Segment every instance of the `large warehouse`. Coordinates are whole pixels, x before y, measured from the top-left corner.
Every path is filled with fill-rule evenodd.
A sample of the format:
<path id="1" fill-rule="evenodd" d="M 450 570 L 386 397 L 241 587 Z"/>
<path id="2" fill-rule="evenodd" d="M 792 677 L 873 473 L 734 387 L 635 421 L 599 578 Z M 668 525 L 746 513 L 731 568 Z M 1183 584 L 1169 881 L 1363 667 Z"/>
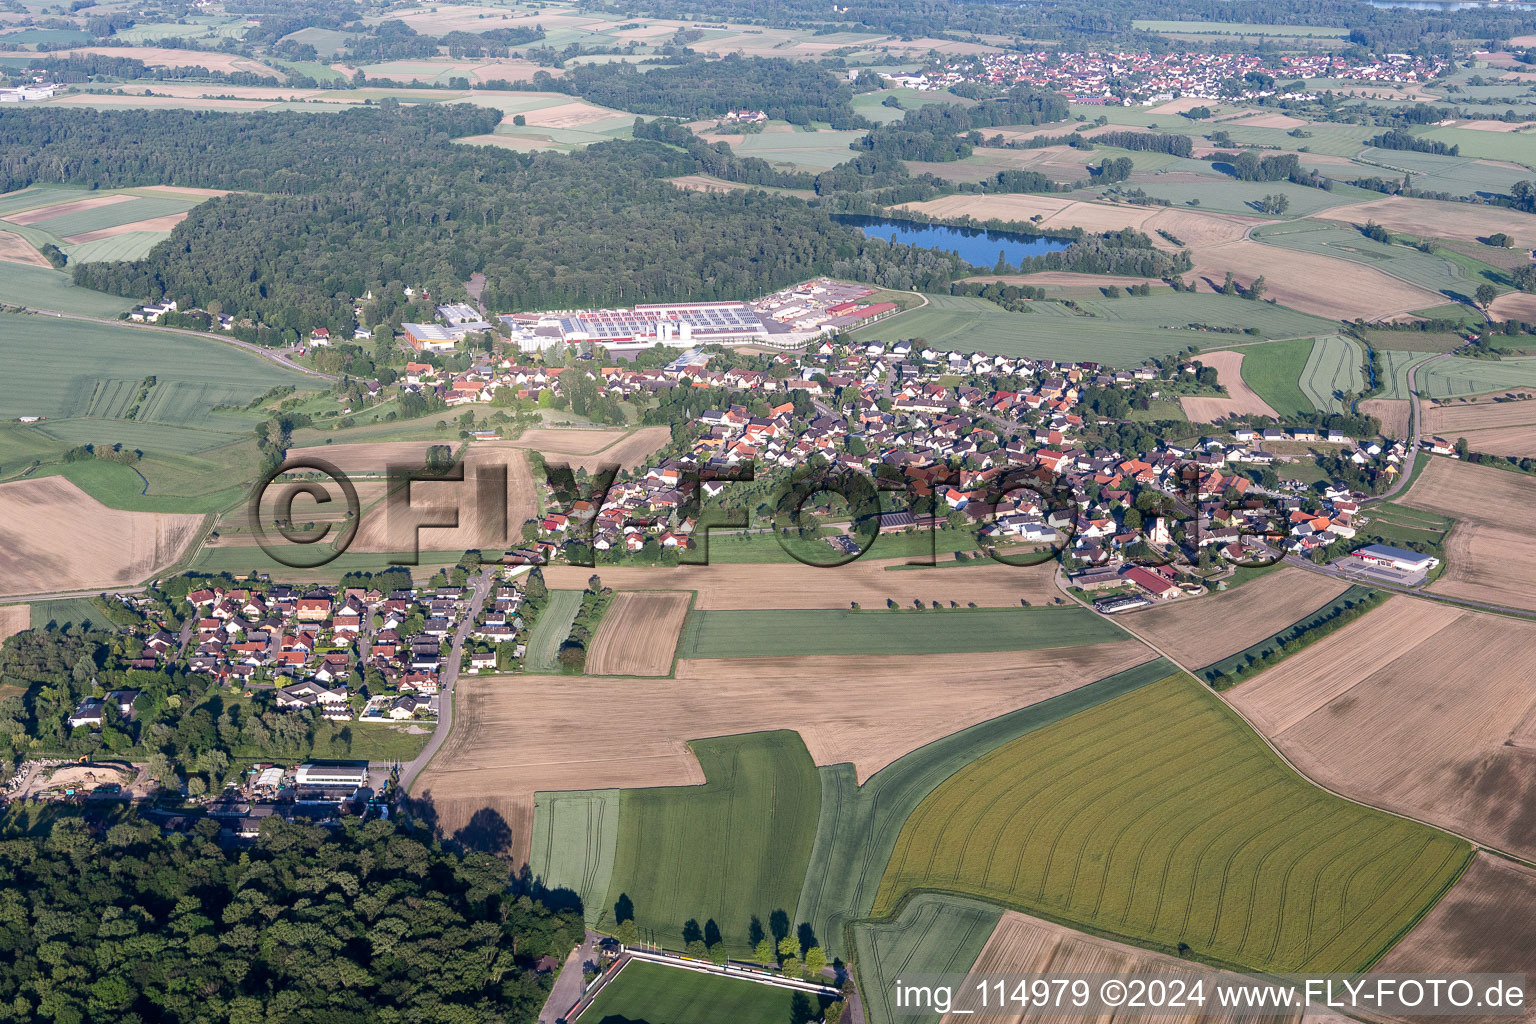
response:
<path id="1" fill-rule="evenodd" d="M 639 305 L 633 308 L 502 315 L 501 319 L 506 322 L 525 351 L 545 348 L 554 343 L 569 344 L 589 342 L 609 347 L 648 347 L 657 343 L 680 348 L 709 343 L 748 342 L 764 339 L 770 332 L 756 312 L 743 302 L 705 302 L 699 303 Z"/>
<path id="2" fill-rule="evenodd" d="M 1439 560 L 1434 557 L 1407 550 L 1380 544 L 1370 544 L 1351 553 L 1353 557 L 1371 565 L 1383 566 L 1405 572 L 1425 573 L 1439 564 Z"/>

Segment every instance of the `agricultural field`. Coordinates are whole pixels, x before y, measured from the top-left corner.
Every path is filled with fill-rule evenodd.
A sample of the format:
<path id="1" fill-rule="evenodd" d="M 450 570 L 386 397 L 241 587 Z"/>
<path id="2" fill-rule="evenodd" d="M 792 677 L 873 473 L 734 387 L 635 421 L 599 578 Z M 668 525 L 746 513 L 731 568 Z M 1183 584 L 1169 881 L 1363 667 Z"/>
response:
<path id="1" fill-rule="evenodd" d="M 0 606 L 0 642 L 13 635 L 31 628 L 31 610 L 27 604 L 13 604 Z"/>
<path id="2" fill-rule="evenodd" d="M 800 655 L 933 654 L 1027 650 L 1109 642 L 1120 638 L 1120 632 L 1103 617 L 1075 605 L 1070 607 L 878 611 L 825 610 L 725 611 L 696 611 L 687 616 L 678 650 L 681 658 L 745 658 L 782 656 L 788 644 Z"/>
<path id="3" fill-rule="evenodd" d="M 617 594 L 612 605 L 604 615 L 585 662 L 585 673 L 592 675 L 660 676 L 670 674 L 691 599 L 691 594 L 676 592 L 623 592 Z"/>
<path id="4" fill-rule="evenodd" d="M 1528 387 L 1536 388 L 1536 357 L 1506 357 L 1495 360 L 1453 356 L 1429 362 L 1419 373 L 1421 395 L 1426 398 L 1447 398 L 1483 394 L 1504 389 Z"/>
<path id="5" fill-rule="evenodd" d="M 1361 605 L 1377 596 L 1368 587 L 1356 585 L 1349 587 L 1329 601 L 1279 628 L 1271 635 L 1255 641 L 1246 647 L 1197 670 L 1195 674 L 1216 689 L 1226 689 L 1240 681 L 1245 674 L 1264 669 L 1256 663 L 1265 658 L 1280 659 L 1287 655 L 1284 643 L 1294 641 L 1346 613 L 1363 614 L 1373 609 Z"/>
<path id="6" fill-rule="evenodd" d="M 1536 549 L 1525 526 L 1536 498 L 1536 478 L 1442 458 L 1432 458 L 1400 504 L 1439 513 L 1458 520 L 1446 542 L 1446 571 L 1429 589 L 1451 596 L 1536 611 Z"/>
<path id="7" fill-rule="evenodd" d="M 1136 28 L 1159 33 L 1204 34 L 1247 36 L 1272 36 L 1310 38 L 1341 38 L 1348 35 L 1348 29 L 1325 26 L 1299 26 L 1268 24 L 1228 22 L 1135 19 L 1132 24 Z"/>
<path id="8" fill-rule="evenodd" d="M 30 603 L 30 629 L 44 629 L 50 626 L 65 627 L 82 627 L 86 625 L 103 626 L 108 622 L 97 598 L 81 597 L 35 602 Z"/>
<path id="9" fill-rule="evenodd" d="M 447 742 L 412 789 L 415 796 L 432 802 L 444 828 L 451 832 L 489 808 L 509 825 L 508 854 L 526 860 L 533 828 L 535 791 L 697 785 L 705 781 L 686 743 L 701 735 L 789 729 L 798 730 L 817 764 L 851 763 L 850 778 L 865 778 L 910 751 L 968 727 L 1077 688 L 1147 660 L 1147 648 L 1130 639 L 1105 644 L 989 655 L 956 655 L 787 657 L 753 660 L 747 673 L 738 659 L 680 660 L 674 676 L 650 680 L 624 691 L 625 715 L 591 715 L 591 709 L 613 703 L 614 680 L 589 676 L 478 676 L 461 678 L 456 685 L 457 719 Z M 834 701 L 839 714 L 827 715 Z"/>
<path id="10" fill-rule="evenodd" d="M 1338 207 L 1317 213 L 1317 217 L 1362 224 L 1374 221 L 1391 231 L 1425 237 L 1477 242 L 1497 233 L 1511 234 L 1519 245 L 1536 246 L 1536 225 L 1524 218 L 1512 217 L 1501 209 L 1473 204 L 1400 197 L 1377 197 L 1364 202 Z"/>
<path id="11" fill-rule="evenodd" d="M 797 1019 L 797 999 L 804 1003 L 804 1013 L 817 1012 L 833 1000 L 827 997 L 810 997 L 785 988 L 757 983 L 744 979 L 697 972 L 654 962 L 632 960 L 626 963 L 581 1016 L 592 1024 L 653 1021 L 668 1024 L 715 1024 L 720 1021 L 730 1021 L 734 1024 L 780 1024 Z"/>
<path id="12" fill-rule="evenodd" d="M 147 188 L 91 192 L 54 188 L 34 188 L 1 197 L 0 229 L 26 240 L 33 248 L 54 243 L 74 262 L 141 258 L 196 206 L 206 200 L 207 196 Z"/>
<path id="13" fill-rule="evenodd" d="M 545 887 L 553 890 L 566 889 L 579 895 L 587 923 L 596 924 L 606 915 L 611 919 L 612 908 L 606 902 L 618 841 L 619 789 L 587 791 L 547 792 L 535 794 L 535 808 L 528 864 L 535 878 Z"/>
<path id="14" fill-rule="evenodd" d="M 1372 268 L 1445 297 L 1470 299 L 1482 283 L 1504 286 L 1505 278 L 1502 272 L 1486 264 L 1479 266 L 1467 257 L 1450 258 L 1443 249 L 1430 254 L 1408 246 L 1378 242 L 1366 237 L 1354 225 L 1318 220 L 1302 220 L 1258 229 L 1253 236 L 1263 243 L 1294 251 L 1321 254 Z"/>
<path id="15" fill-rule="evenodd" d="M 412 483 L 408 494 L 412 517 L 402 517 L 382 501 L 390 487 L 385 480 L 359 481 L 356 486 L 362 508 L 357 534 L 349 550 L 359 553 L 410 551 L 419 548 L 432 550 L 503 549 L 516 537 L 523 523 L 537 514 L 538 504 L 530 468 L 521 451 L 496 452 L 476 447 L 465 454 L 466 480 L 474 480 L 480 466 L 506 470 L 505 505 L 500 493 L 492 495 L 489 508 L 481 508 L 477 500 L 460 508 L 464 485 L 455 482 L 426 480 Z M 431 510 L 459 510 L 456 527 L 417 527 L 412 518 L 418 514 L 424 519 L 442 518 Z M 375 473 L 387 466 L 388 462 L 374 463 Z M 325 448 L 317 453 L 325 459 Z"/>
<path id="16" fill-rule="evenodd" d="M 1020 568 L 990 561 L 959 567 L 925 567 L 904 569 L 908 559 L 867 557 L 833 568 L 819 568 L 796 562 L 737 563 L 727 559 L 709 564 L 668 567 L 601 566 L 597 570 L 605 585 L 620 590 L 659 590 L 692 591 L 698 595 L 694 608 L 704 610 L 848 609 L 853 602 L 870 609 L 884 609 L 888 599 L 908 608 L 917 600 L 987 607 L 1016 607 L 1025 602 L 1032 606 L 1052 603 L 1060 594 L 1053 582 L 1055 563 Z M 551 588 L 582 589 L 594 570 L 575 566 L 551 565 L 544 568 L 545 578 Z M 876 541 L 871 553 L 879 555 L 881 541 Z M 728 537 L 720 550 L 730 549 Z"/>
<path id="17" fill-rule="evenodd" d="M 1427 402 L 1422 406 L 1423 429 L 1426 433 L 1452 439 L 1465 438 L 1471 451 L 1513 457 L 1536 457 L 1536 401 L 1506 399 L 1509 394 L 1536 395 L 1532 392 L 1502 392 L 1474 400 L 1457 400 L 1442 404 Z"/>
<path id="18" fill-rule="evenodd" d="M 1481 852 L 1449 893 L 1372 971 L 1381 974 L 1417 974 L 1429 976 L 1495 970 L 1536 974 L 1536 875 L 1531 869 Z M 1470 1024 L 1491 1024 L 1496 1017 L 1469 1015 L 1460 1018 Z"/>
<path id="19" fill-rule="evenodd" d="M 1532 172 L 1528 169 L 1511 164 L 1460 156 L 1456 157 L 1402 150 L 1392 150 L 1366 147 L 1359 156 L 1360 162 L 1376 166 L 1375 174 L 1387 177 L 1400 176 L 1404 171 L 1411 174 L 1413 187 L 1422 191 L 1447 193 L 1453 196 L 1477 197 L 1481 194 L 1508 194 L 1515 181 L 1529 179 Z"/>
<path id="20" fill-rule="evenodd" d="M 1094 302 L 1094 310 L 1112 309 L 1116 317 L 1074 315 L 1066 307 L 1052 303 L 1031 303 L 1032 313 L 1011 313 L 986 300 L 961 296 L 929 295 L 925 306 L 886 319 L 852 334 L 859 341 L 896 341 L 922 337 L 934 346 L 1061 360 L 1092 360 L 1123 367 L 1138 365 L 1150 357 L 1167 355 L 1185 347 L 1210 345 L 1211 333 L 1186 327 L 1192 323 L 1259 329 L 1263 337 L 1277 338 L 1316 332 L 1322 322 L 1294 311 L 1225 296 L 1157 295 Z M 1242 302 L 1249 310 L 1234 308 L 1229 302 Z M 1203 303 L 1203 299 L 1222 299 L 1222 303 Z"/>
<path id="21" fill-rule="evenodd" d="M 115 318 L 135 305 L 134 300 L 74 285 L 71 276 L 66 272 L 24 263 L 6 262 L 0 275 L 0 303 L 103 318 Z"/>
<path id="22" fill-rule="evenodd" d="M 1227 389 L 1228 397 L 1194 396 L 1180 396 L 1179 403 L 1186 416 L 1193 422 L 1215 422 L 1233 415 L 1258 415 L 1279 417 L 1277 413 L 1249 386 L 1242 373 L 1245 352 L 1233 351 L 1202 352 L 1197 361 L 1216 370 L 1218 383 Z M 1253 347 L 1244 351 L 1253 352 Z"/>
<path id="23" fill-rule="evenodd" d="M 1345 396 L 1358 394 L 1366 389 L 1366 381 L 1363 366 L 1365 354 L 1354 340 L 1337 334 L 1316 338 L 1299 381 L 1302 392 L 1315 409 L 1325 412 L 1345 413 L 1349 411 Z"/>
<path id="24" fill-rule="evenodd" d="M 1301 388 L 1300 381 L 1308 366 L 1316 343 L 1314 339 L 1304 338 L 1245 348 L 1240 372 L 1245 384 L 1282 419 L 1290 415 L 1313 412 L 1312 403 Z"/>
<path id="25" fill-rule="evenodd" d="M 931 1024 L 940 1020 L 938 1013 L 918 1013 L 907 1007 L 899 1008 L 892 1003 L 896 980 L 916 974 L 938 973 L 964 975 L 976 960 L 998 924 L 1002 910 L 982 901 L 935 893 L 923 893 L 912 898 L 893 919 L 882 921 L 860 921 L 852 926 L 853 942 L 867 1018 L 872 1024 Z"/>
<path id="26" fill-rule="evenodd" d="M 1348 588 L 1346 584 L 1314 572 L 1288 567 L 1266 575 L 1246 586 L 1191 600 L 1182 600 L 1134 613 L 1124 619 L 1124 624 L 1182 665 L 1195 669 L 1217 662 L 1275 634 L 1331 602 Z"/>
<path id="27" fill-rule="evenodd" d="M 1036 912 L 1165 951 L 1235 966 L 1282 971 L 1355 971 L 1371 965 L 1454 880 L 1472 854 L 1469 844 L 1392 816 L 1345 803 L 1296 776 L 1215 697 L 1188 677 L 1178 676 L 1120 697 L 995 750 L 952 775 L 923 801 L 904 826 L 881 883 L 873 912 L 888 915 L 915 889 L 953 892 Z"/>
<path id="28" fill-rule="evenodd" d="M 1536 774 L 1531 753 L 1536 744 L 1536 704 L 1524 679 L 1521 654 L 1536 642 L 1536 624 L 1398 595 L 1382 607 L 1233 690 L 1234 704 L 1308 776 L 1352 798 L 1446 827 L 1528 859 L 1536 850 Z"/>
<path id="29" fill-rule="evenodd" d="M 135 584 L 178 559 L 204 523 L 202 516 L 128 512 L 106 507 L 68 481 L 56 476 L 0 484 L 0 596 L 92 589 Z"/>
<path id="30" fill-rule="evenodd" d="M 864 131 L 840 131 L 828 129 L 808 131 L 787 124 L 772 123 L 762 132 L 749 135 L 718 135 L 706 133 L 700 137 L 710 142 L 726 141 L 737 156 L 759 158 L 789 170 L 819 172 L 848 161 L 855 155 L 849 146 L 864 136 Z"/>
<path id="31" fill-rule="evenodd" d="M 1152 659 L 1053 696 L 1045 696 L 1016 710 L 989 718 L 921 745 L 870 775 L 849 763 L 834 763 L 822 769 L 822 815 L 796 919 L 806 923 L 833 954 L 846 957 L 853 951 L 844 947 L 845 926 L 870 916 L 879 881 L 904 823 L 921 802 L 949 776 L 998 747 L 1172 675 L 1174 667 L 1163 659 Z"/>
<path id="32" fill-rule="evenodd" d="M 642 937 L 678 950 L 685 945 L 684 922 L 693 921 L 706 930 L 713 924 L 734 955 L 747 956 L 775 920 L 794 913 L 817 828 L 822 792 L 815 765 L 798 733 L 782 731 L 719 737 L 690 743 L 706 779 L 704 785 L 625 790 L 620 793 L 619 834 L 606 910 L 628 896 Z"/>
<path id="33" fill-rule="evenodd" d="M 581 607 L 583 591 L 577 590 L 551 589 L 546 603 L 537 618 L 526 644 L 525 667 L 530 672 L 546 673 L 559 671 L 558 654 Z"/>

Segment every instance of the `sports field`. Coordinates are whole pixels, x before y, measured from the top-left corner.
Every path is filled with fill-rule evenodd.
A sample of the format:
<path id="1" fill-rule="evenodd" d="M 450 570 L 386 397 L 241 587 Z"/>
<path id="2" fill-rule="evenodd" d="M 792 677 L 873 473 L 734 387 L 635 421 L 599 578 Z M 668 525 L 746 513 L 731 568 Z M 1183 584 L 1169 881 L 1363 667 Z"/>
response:
<path id="1" fill-rule="evenodd" d="M 797 997 L 807 1012 L 816 1012 L 797 1019 L 814 1020 L 832 999 L 805 995 L 786 988 L 698 972 L 647 961 L 630 960 L 581 1015 L 581 1024 L 718 1024 L 727 1020 L 733 1024 L 786 1024 L 796 1020 Z"/>
<path id="2" fill-rule="evenodd" d="M 1112 642 L 1124 636 L 1104 618 L 1078 606 L 1039 608 L 970 608 L 920 611 L 784 610 L 758 611 L 692 611 L 686 620 L 678 647 L 680 658 L 744 658 L 781 656 L 788 650 L 800 655 L 929 654 L 1023 650 Z"/>
<path id="3" fill-rule="evenodd" d="M 1356 971 L 1370 965 L 1444 891 L 1469 859 L 1471 846 L 1439 832 L 1333 798 L 1294 774 L 1220 701 L 1192 680 L 1181 676 L 1153 684 L 1001 747 L 955 773 L 926 798 L 904 826 L 880 885 L 873 913 L 888 916 L 914 891 L 937 890 L 978 897 L 1149 946 L 1233 965 L 1284 971 Z"/>
<path id="4" fill-rule="evenodd" d="M 558 654 L 581 607 L 583 592 L 578 590 L 550 590 L 545 605 L 540 611 L 526 643 L 525 668 L 531 672 L 546 673 L 559 671 Z"/>
<path id="5" fill-rule="evenodd" d="M 776 731 L 695 740 L 690 744 L 706 777 L 705 785 L 626 790 L 620 794 L 619 837 L 603 920 L 613 923 L 615 906 L 623 895 L 633 903 L 634 918 L 643 938 L 674 949 L 684 948 L 684 923 L 694 921 L 708 933 L 712 923 L 734 955 L 747 956 L 778 915 L 793 915 L 805 876 L 820 810 L 821 789 L 816 768 L 798 732 Z"/>
<path id="6" fill-rule="evenodd" d="M 1244 348 L 1241 371 L 1244 382 L 1282 417 L 1312 411 L 1313 405 L 1300 386 L 1300 380 L 1308 365 L 1315 342 L 1309 338 L 1303 338 Z"/>
<path id="7" fill-rule="evenodd" d="M 795 919 L 807 923 L 832 954 L 847 957 L 852 951 L 845 947 L 844 926 L 869 916 L 879 882 L 906 819 L 946 778 L 998 747 L 1169 676 L 1176 670 L 1166 660 L 1154 659 L 1083 686 L 937 739 L 899 758 L 869 777 L 860 787 L 854 765 L 843 763 L 821 768 L 821 814 L 809 866 Z"/>
<path id="8" fill-rule="evenodd" d="M 1344 413 L 1348 411 L 1345 395 L 1361 393 L 1366 386 L 1363 364 L 1365 356 L 1358 343 L 1349 338 L 1335 334 L 1315 339 L 1299 381 L 1301 390 L 1313 407 L 1324 412 Z"/>

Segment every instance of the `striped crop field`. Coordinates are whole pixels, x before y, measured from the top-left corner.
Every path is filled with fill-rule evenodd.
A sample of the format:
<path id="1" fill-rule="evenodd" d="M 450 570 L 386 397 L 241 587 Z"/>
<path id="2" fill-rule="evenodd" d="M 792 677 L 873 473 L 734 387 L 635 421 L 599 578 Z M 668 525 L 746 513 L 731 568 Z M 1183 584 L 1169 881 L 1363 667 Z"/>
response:
<path id="1" fill-rule="evenodd" d="M 606 899 L 617 847 L 620 791 L 616 789 L 581 791 L 543 792 L 536 794 L 534 820 L 529 865 L 535 877 L 547 889 L 567 889 L 579 894 L 588 924 L 599 925 L 608 910 Z"/>
<path id="2" fill-rule="evenodd" d="M 985 899 L 1092 931 L 1205 960 L 1259 970 L 1337 972 L 1364 971 L 1456 880 L 1472 853 L 1470 844 L 1438 831 L 1332 797 L 1292 772 L 1235 714 L 1193 679 L 1179 676 L 1148 686 L 1007 744 L 956 772 L 925 799 L 904 825 L 883 877 L 872 912 L 889 917 L 917 892 L 939 891 Z"/>
<path id="3" fill-rule="evenodd" d="M 545 608 L 540 611 L 526 644 L 524 664 L 527 671 L 540 673 L 559 672 L 557 657 L 569 633 L 582 604 L 582 590 L 550 590 Z"/>
<path id="4" fill-rule="evenodd" d="M 1348 411 L 1343 395 L 1350 393 L 1357 394 L 1365 389 L 1366 383 L 1363 368 L 1364 353 L 1353 339 L 1339 335 L 1316 338 L 1300 378 L 1301 390 L 1319 411 L 1343 413 Z"/>

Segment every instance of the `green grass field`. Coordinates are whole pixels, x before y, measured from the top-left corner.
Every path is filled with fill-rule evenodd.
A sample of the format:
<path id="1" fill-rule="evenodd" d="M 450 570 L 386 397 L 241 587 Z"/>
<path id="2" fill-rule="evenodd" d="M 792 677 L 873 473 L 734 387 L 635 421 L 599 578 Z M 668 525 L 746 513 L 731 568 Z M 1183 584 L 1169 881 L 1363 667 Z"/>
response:
<path id="1" fill-rule="evenodd" d="M 580 896 L 587 922 L 595 925 L 611 907 L 605 907 L 618 841 L 619 789 L 537 793 L 529 865 L 536 879 L 548 889 L 568 889 Z"/>
<path id="2" fill-rule="evenodd" d="M 966 296 L 928 295 L 928 305 L 882 321 L 851 335 L 859 341 L 894 341 L 921 338 L 936 347 L 1063 360 L 1093 360 L 1113 366 L 1135 366 L 1152 357 L 1170 354 L 1192 345 L 1200 349 L 1218 345 L 1210 331 L 1191 329 L 1190 324 L 1243 329 L 1255 327 L 1264 338 L 1286 338 L 1332 330 L 1333 323 L 1281 307 L 1223 295 L 1167 292 L 1141 297 L 1080 299 L 1087 316 L 1076 315 L 1058 302 L 1031 303 L 1032 313 L 1011 313 L 986 300 Z"/>
<path id="3" fill-rule="evenodd" d="M 1380 195 L 1346 185 L 1339 185 L 1330 191 L 1284 182 L 1251 182 L 1228 178 L 1194 182 L 1165 182 L 1154 179 L 1136 184 L 1151 196 L 1169 201 L 1176 206 L 1194 206 L 1204 210 L 1242 214 L 1252 216 L 1258 214 L 1254 204 L 1267 194 L 1284 194 L 1289 200 L 1288 216 L 1303 217 L 1332 207 L 1365 200 Z"/>
<path id="4" fill-rule="evenodd" d="M 1301 390 L 1311 404 L 1318 410 L 1342 413 L 1347 412 L 1346 403 L 1341 396 L 1347 393 L 1357 394 L 1365 389 L 1366 383 L 1363 365 L 1365 355 L 1358 343 L 1349 338 L 1337 334 L 1316 338 L 1299 381 Z"/>
<path id="5" fill-rule="evenodd" d="M 1425 827 L 1344 802 L 1297 777 L 1217 698 L 1188 677 L 1177 676 L 1117 699 L 989 753 L 953 775 L 926 798 L 906 823 L 884 874 L 874 908 L 876 915 L 891 915 L 915 892 L 942 891 L 982 898 L 1159 949 L 1264 971 L 1359 972 L 1375 961 L 1454 881 L 1470 857 L 1471 845 Z"/>
<path id="6" fill-rule="evenodd" d="M 1001 916 L 1001 909 L 993 904 L 944 894 L 926 893 L 914 897 L 894 920 L 860 922 L 852 927 L 864 1005 L 870 1024 L 937 1024 L 941 1016 L 936 1013 L 914 1013 L 911 1008 L 893 1006 L 894 981 L 901 977 L 927 973 L 963 975 L 969 972 Z"/>
<path id="7" fill-rule="evenodd" d="M 1360 159 L 1396 171 L 1399 177 L 1402 171 L 1411 172 L 1413 188 L 1425 191 L 1442 192 L 1457 196 L 1474 196 L 1480 193 L 1508 194 L 1514 182 L 1532 177 L 1529 170 L 1476 160 L 1467 156 L 1455 157 L 1401 150 L 1392 150 L 1368 147 L 1361 154 Z M 1391 177 L 1391 173 L 1383 175 L 1377 170 L 1377 175 Z"/>
<path id="8" fill-rule="evenodd" d="M 71 625 L 78 627 L 88 623 L 98 627 L 110 627 L 109 621 L 96 598 L 75 598 L 51 601 L 30 603 L 30 624 L 32 629 L 43 629 L 51 623 L 60 627 Z"/>
<path id="9" fill-rule="evenodd" d="M 70 246 L 65 250 L 71 262 L 78 263 L 132 260 L 144 258 L 154 246 L 167 237 L 167 233 L 152 231 L 135 231 Z"/>
<path id="10" fill-rule="evenodd" d="M 832 999 L 805 995 L 787 989 L 742 979 L 705 974 L 653 962 L 632 960 L 623 967 L 619 976 L 612 979 L 581 1017 L 582 1024 L 715 1024 L 726 1021 L 736 1024 L 786 1024 L 798 1019 L 819 1019 L 820 1012 Z M 796 1017 L 796 996 L 815 1016 Z"/>
<path id="11" fill-rule="evenodd" d="M 910 752 L 858 784 L 853 764 L 844 763 L 820 768 L 822 797 L 816 839 L 794 920 L 810 925 L 818 940 L 834 955 L 848 957 L 852 952 L 846 929 L 870 914 L 879 881 L 907 817 L 948 777 L 993 749 L 1171 675 L 1176 669 L 1163 659 L 1156 659 L 1057 696 L 958 732 Z"/>
<path id="12" fill-rule="evenodd" d="M 308 569 L 292 568 L 275 561 L 258 546 L 231 546 L 202 548 L 192 559 L 186 571 L 212 575 L 227 573 L 233 576 L 242 576 L 254 572 L 287 582 L 334 582 L 348 572 L 379 572 L 391 567 L 391 555 L 384 553 L 343 553 L 324 566 Z M 416 580 L 423 582 L 440 568 L 455 564 L 464 552 L 443 552 L 421 551 L 419 555 L 419 565 L 408 566 Z"/>
<path id="13" fill-rule="evenodd" d="M 864 131 L 845 131 L 823 130 L 807 132 L 797 130 L 788 132 L 766 131 L 758 134 L 726 137 L 733 152 L 742 157 L 757 157 L 776 164 L 787 164 L 796 170 L 821 171 L 850 160 L 857 154 L 849 148 L 852 143 L 864 136 Z"/>
<path id="14" fill-rule="evenodd" d="M 1452 126 L 1432 126 L 1413 132 L 1417 136 L 1458 146 L 1460 156 L 1519 163 L 1529 167 L 1536 167 L 1536 136 L 1529 131 L 1502 132 L 1471 129 Z M 1523 99 L 1529 104 L 1529 85 L 1482 87 L 1479 91 L 1486 95 L 1502 95 L 1511 99 Z M 1478 108 L 1467 108 L 1475 113 Z"/>
<path id="15" fill-rule="evenodd" d="M 1243 381 L 1282 417 L 1312 411 L 1313 406 L 1300 386 L 1300 379 L 1306 368 L 1315 343 L 1313 339 L 1303 338 L 1245 348 L 1241 370 Z"/>
<path id="16" fill-rule="evenodd" d="M 21 264 L 7 263 L 0 277 L 0 303 L 105 318 L 114 318 L 136 305 L 133 300 L 74 285 L 68 272 Z"/>
<path id="17" fill-rule="evenodd" d="M 540 611 L 527 640 L 524 664 L 529 672 L 547 673 L 560 671 L 558 654 L 581 607 L 583 592 L 578 590 L 551 590 L 544 608 Z"/>
<path id="18" fill-rule="evenodd" d="M 1478 359 L 1451 356 L 1428 361 L 1417 373 L 1421 396 L 1431 398 L 1446 398 L 1481 394 L 1505 388 L 1536 386 L 1536 357 L 1508 357 L 1500 359 Z M 1371 397 L 1390 399 L 1405 399 L 1409 398 L 1407 375 L 1408 367 L 1425 358 L 1425 353 L 1399 350 L 1377 350 L 1378 373 L 1382 379 L 1382 392 Z"/>
<path id="19" fill-rule="evenodd" d="M 1117 641 L 1124 635 L 1107 620 L 1079 606 L 1062 607 L 916 610 L 797 610 L 691 611 L 683 627 L 678 649 L 680 658 L 744 658 L 781 656 L 788 648 L 803 656 L 851 654 L 924 654 L 1027 650 Z"/>
<path id="20" fill-rule="evenodd" d="M 621 895 L 630 898 L 642 937 L 681 950 L 685 923 L 694 921 L 708 933 L 713 922 L 732 954 L 746 956 L 760 936 L 795 912 L 817 830 L 821 791 L 817 770 L 798 732 L 777 731 L 695 740 L 690 744 L 707 778 L 705 785 L 626 790 L 620 794 L 619 839 L 605 910 L 608 921 Z"/>

